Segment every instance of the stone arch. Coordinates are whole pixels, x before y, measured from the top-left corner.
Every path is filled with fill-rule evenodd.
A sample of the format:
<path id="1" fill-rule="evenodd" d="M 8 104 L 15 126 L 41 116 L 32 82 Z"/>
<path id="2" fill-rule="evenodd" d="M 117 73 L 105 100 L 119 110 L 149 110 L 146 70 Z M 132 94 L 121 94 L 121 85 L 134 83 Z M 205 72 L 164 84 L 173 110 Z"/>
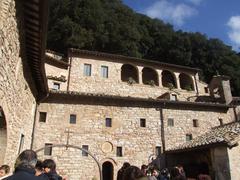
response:
<path id="1" fill-rule="evenodd" d="M 173 88 L 177 88 L 176 79 L 175 75 L 171 72 L 167 70 L 163 70 L 162 73 L 162 86 L 165 87 Z"/>
<path id="2" fill-rule="evenodd" d="M 192 80 L 191 76 L 188 75 L 184 73 L 182 73 L 179 75 L 180 87 L 182 89 L 192 91 L 194 90 L 193 80 Z"/>
<path id="3" fill-rule="evenodd" d="M 0 164 L 3 164 L 6 151 L 7 141 L 7 125 L 5 117 L 4 112 L 1 106 L 0 107 Z"/>
<path id="4" fill-rule="evenodd" d="M 124 82 L 140 83 L 139 82 L 138 69 L 134 66 L 129 64 L 124 64 L 123 66 L 122 64 L 121 71 L 121 80 Z"/>
<path id="5" fill-rule="evenodd" d="M 113 162 L 107 161 L 106 161 L 102 164 L 102 168 L 103 180 L 113 180 L 114 174 L 114 167 L 112 163 Z"/>
<path id="6" fill-rule="evenodd" d="M 144 67 L 142 71 L 142 78 L 143 84 L 151 85 L 155 85 L 159 86 L 159 81 L 157 72 L 153 69 L 148 67 Z"/>

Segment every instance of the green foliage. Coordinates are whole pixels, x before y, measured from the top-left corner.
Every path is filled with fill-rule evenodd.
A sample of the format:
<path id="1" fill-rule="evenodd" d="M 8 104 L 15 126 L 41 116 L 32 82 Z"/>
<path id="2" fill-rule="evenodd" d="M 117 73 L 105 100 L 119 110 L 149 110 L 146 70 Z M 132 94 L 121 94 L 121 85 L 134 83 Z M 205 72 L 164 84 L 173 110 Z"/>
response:
<path id="1" fill-rule="evenodd" d="M 72 47 L 81 49 L 85 49 L 99 51 L 155 60 L 158 61 L 196 67 L 202 70 L 201 78 L 208 83 L 212 76 L 218 73 L 230 76 L 234 95 L 240 95 L 240 54 L 231 50 L 231 48 L 218 39 L 209 39 L 204 35 L 200 33 L 188 33 L 180 31 L 174 31 L 173 27 L 169 24 L 165 24 L 162 20 L 153 19 L 141 14 L 136 13 L 126 6 L 122 4 L 121 0 L 50 0 L 50 14 L 49 16 L 47 48 L 66 54 L 68 48 Z"/>

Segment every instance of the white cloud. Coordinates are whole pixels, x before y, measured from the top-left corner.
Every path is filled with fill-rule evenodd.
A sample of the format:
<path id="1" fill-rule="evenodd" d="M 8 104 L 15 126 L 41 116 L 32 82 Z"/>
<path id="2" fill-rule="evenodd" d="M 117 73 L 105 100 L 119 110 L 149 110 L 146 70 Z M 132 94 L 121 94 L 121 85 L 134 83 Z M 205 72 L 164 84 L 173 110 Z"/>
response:
<path id="1" fill-rule="evenodd" d="M 228 36 L 230 40 L 231 40 L 233 44 L 233 48 L 236 50 L 239 49 L 240 45 L 240 16 L 232 16 L 227 23 L 227 25 L 230 29 L 229 33 L 228 31 Z"/>
<path id="2" fill-rule="evenodd" d="M 186 1 L 191 3 L 195 5 L 199 5 L 202 1 L 203 0 L 186 0 Z"/>
<path id="3" fill-rule="evenodd" d="M 187 19 L 197 14 L 197 10 L 185 4 L 174 4 L 165 0 L 161 0 L 156 2 L 145 10 L 145 14 L 153 18 L 158 18 L 170 23 L 172 23 L 178 26 L 179 26 L 183 25 L 186 20 Z"/>

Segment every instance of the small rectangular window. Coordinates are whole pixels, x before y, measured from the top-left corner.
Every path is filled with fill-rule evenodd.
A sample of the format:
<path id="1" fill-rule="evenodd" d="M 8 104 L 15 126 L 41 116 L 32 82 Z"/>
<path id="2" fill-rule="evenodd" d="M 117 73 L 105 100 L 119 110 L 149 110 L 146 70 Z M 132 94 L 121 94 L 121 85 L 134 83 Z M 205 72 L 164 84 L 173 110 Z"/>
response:
<path id="1" fill-rule="evenodd" d="M 45 112 L 40 112 L 39 115 L 39 122 L 46 122 L 47 113 Z"/>
<path id="2" fill-rule="evenodd" d="M 168 126 L 172 127 L 173 125 L 174 127 L 174 119 L 172 118 L 168 118 Z"/>
<path id="3" fill-rule="evenodd" d="M 192 139 L 192 134 L 186 134 L 186 141 L 191 141 Z"/>
<path id="4" fill-rule="evenodd" d="M 75 114 L 71 114 L 70 117 L 70 124 L 76 124 L 76 115 Z"/>
<path id="5" fill-rule="evenodd" d="M 118 157 L 122 157 L 122 147 L 118 146 L 117 149 L 117 155 Z"/>
<path id="6" fill-rule="evenodd" d="M 88 145 L 82 145 L 82 149 L 83 149 L 88 151 Z M 88 156 L 88 153 L 84 151 L 82 151 L 82 156 Z"/>
<path id="7" fill-rule="evenodd" d="M 54 82 L 53 85 L 53 89 L 56 90 L 60 90 L 60 83 L 58 83 Z"/>
<path id="8" fill-rule="evenodd" d="M 111 118 L 107 118 L 106 117 L 105 122 L 106 127 L 112 127 L 112 119 Z"/>
<path id="9" fill-rule="evenodd" d="M 91 64 L 84 64 L 84 75 L 87 76 L 91 76 Z"/>
<path id="10" fill-rule="evenodd" d="M 45 143 L 44 154 L 45 155 L 51 156 L 52 154 L 52 146 L 51 148 L 52 144 L 48 143 Z"/>
<path id="11" fill-rule="evenodd" d="M 156 146 L 155 151 L 157 157 L 159 157 L 161 154 L 161 146 Z"/>
<path id="12" fill-rule="evenodd" d="M 177 95 L 175 94 L 171 94 L 170 96 L 170 100 L 173 101 L 177 101 Z"/>
<path id="13" fill-rule="evenodd" d="M 193 127 L 199 127 L 199 123 L 197 119 L 193 119 Z"/>
<path id="14" fill-rule="evenodd" d="M 106 66 L 101 66 L 101 77 L 106 78 L 108 78 L 108 67 Z"/>
<path id="15" fill-rule="evenodd" d="M 209 93 L 208 87 L 204 87 L 205 93 Z"/>
<path id="16" fill-rule="evenodd" d="M 219 123 L 221 127 L 223 124 L 223 119 L 221 118 L 219 118 Z"/>
<path id="17" fill-rule="evenodd" d="M 25 138 L 24 134 L 21 134 L 19 147 L 18 154 L 22 152 L 24 144 L 24 140 Z"/>
<path id="18" fill-rule="evenodd" d="M 146 127 L 146 119 L 142 119 L 144 118 L 140 119 L 140 127 Z"/>

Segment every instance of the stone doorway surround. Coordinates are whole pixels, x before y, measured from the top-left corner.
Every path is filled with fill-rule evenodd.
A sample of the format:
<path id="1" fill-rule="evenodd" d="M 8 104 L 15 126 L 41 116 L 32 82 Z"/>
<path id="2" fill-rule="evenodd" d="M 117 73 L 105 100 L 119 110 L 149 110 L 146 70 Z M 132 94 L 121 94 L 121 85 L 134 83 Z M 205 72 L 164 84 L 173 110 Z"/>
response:
<path id="1" fill-rule="evenodd" d="M 100 175 L 99 179 L 102 180 L 103 180 L 101 165 L 100 164 L 96 157 L 90 152 L 89 151 L 78 146 L 66 144 L 52 144 L 54 145 L 49 145 L 38 149 L 34 151 L 37 153 L 41 151 L 45 151 L 43 150 L 47 147 L 51 148 L 52 146 L 52 148 L 57 147 L 62 147 L 67 149 L 70 148 L 77 149 L 84 152 L 88 153 L 94 160 L 97 163 L 99 171 L 99 177 Z"/>

